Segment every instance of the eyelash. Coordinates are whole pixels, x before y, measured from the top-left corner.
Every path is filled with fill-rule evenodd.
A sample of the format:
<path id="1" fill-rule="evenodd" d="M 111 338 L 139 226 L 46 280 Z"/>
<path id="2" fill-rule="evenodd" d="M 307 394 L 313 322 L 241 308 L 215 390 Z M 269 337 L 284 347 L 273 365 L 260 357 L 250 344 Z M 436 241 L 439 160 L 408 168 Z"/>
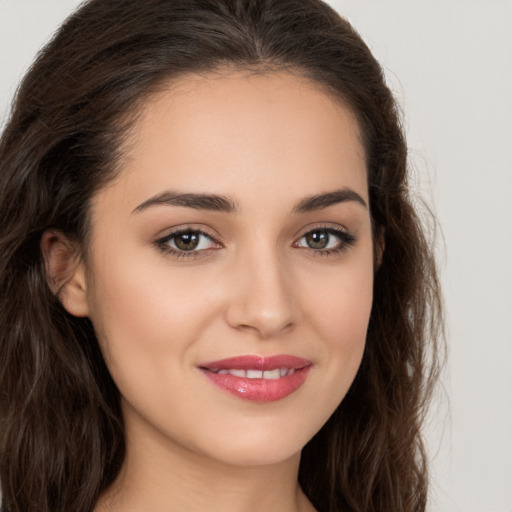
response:
<path id="1" fill-rule="evenodd" d="M 213 237 L 204 231 L 198 228 L 183 228 L 172 232 L 164 237 L 157 239 L 154 243 L 158 249 L 162 251 L 165 254 L 171 255 L 179 259 L 192 258 L 196 258 L 200 256 L 202 252 L 206 251 L 209 249 L 197 250 L 192 250 L 188 251 L 175 249 L 168 245 L 170 241 L 179 236 L 184 234 L 191 233 L 202 236 L 217 244 L 220 244 Z"/>
<path id="2" fill-rule="evenodd" d="M 168 254 L 179 259 L 191 259 L 199 257 L 210 249 L 194 250 L 187 251 L 172 248 L 168 245 L 170 241 L 181 235 L 191 233 L 205 237 L 215 244 L 221 245 L 213 237 L 204 231 L 198 228 L 184 228 L 172 232 L 164 237 L 155 240 L 154 245 L 165 254 Z M 312 252 L 314 256 L 333 256 L 343 252 L 355 244 L 357 240 L 355 236 L 343 229 L 330 226 L 319 226 L 304 233 L 293 246 L 309 234 L 320 231 L 337 237 L 340 241 L 336 247 L 329 249 L 316 249 L 305 247 L 296 247 Z"/>
<path id="3" fill-rule="evenodd" d="M 327 226 L 319 226 L 305 232 L 299 239 L 299 241 L 301 240 L 309 234 L 316 232 L 324 232 L 329 235 L 333 235 L 339 239 L 339 243 L 336 247 L 329 249 L 316 249 L 305 247 L 299 247 L 312 252 L 314 256 L 324 257 L 329 256 L 334 256 L 345 251 L 356 243 L 356 237 L 352 234 L 345 230 L 337 227 Z"/>

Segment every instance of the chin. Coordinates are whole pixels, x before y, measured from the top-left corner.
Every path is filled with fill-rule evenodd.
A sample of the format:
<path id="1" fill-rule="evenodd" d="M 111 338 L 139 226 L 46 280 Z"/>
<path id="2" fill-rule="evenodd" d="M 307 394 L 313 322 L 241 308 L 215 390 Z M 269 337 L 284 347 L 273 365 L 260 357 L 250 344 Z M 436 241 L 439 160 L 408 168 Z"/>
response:
<path id="1" fill-rule="evenodd" d="M 233 466 L 257 466 L 279 464 L 294 458 L 299 458 L 303 448 L 316 432 L 309 428 L 305 429 L 303 425 L 297 423 L 291 427 L 287 425 L 278 425 L 273 428 L 256 424 L 253 428 L 243 429 L 230 433 L 230 435 L 217 438 L 215 443 L 210 439 L 211 444 L 208 448 L 209 456 Z"/>
<path id="2" fill-rule="evenodd" d="M 245 467 L 250 467 L 276 465 L 280 464 L 295 458 L 299 458 L 303 446 L 301 445 L 293 449 L 285 449 L 273 450 L 266 446 L 256 446 L 238 447 L 235 449 L 225 450 L 221 453 L 215 455 L 216 459 L 230 466 Z"/>

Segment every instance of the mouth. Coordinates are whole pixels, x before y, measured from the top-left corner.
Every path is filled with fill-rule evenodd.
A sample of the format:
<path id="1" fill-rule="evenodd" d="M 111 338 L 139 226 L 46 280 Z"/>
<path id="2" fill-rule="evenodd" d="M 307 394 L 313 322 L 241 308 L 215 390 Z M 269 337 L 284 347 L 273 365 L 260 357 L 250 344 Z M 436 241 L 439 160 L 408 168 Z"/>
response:
<path id="1" fill-rule="evenodd" d="M 229 393 L 243 399 L 261 402 L 267 402 L 279 400 L 293 393 L 300 388 L 305 381 L 312 366 L 312 361 L 289 355 L 279 355 L 268 357 L 247 355 L 199 364 L 199 369 L 208 379 L 211 383 Z"/>

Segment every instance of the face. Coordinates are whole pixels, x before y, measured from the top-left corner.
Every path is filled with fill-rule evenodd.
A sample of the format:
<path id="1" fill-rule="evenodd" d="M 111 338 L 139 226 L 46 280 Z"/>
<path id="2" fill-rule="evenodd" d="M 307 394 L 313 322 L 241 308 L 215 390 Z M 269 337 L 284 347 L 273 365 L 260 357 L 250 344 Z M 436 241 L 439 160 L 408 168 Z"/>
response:
<path id="1" fill-rule="evenodd" d="M 246 465 L 274 463 L 295 456 L 336 409 L 354 379 L 362 357 L 372 300 L 373 256 L 365 161 L 357 123 L 350 111 L 304 78 L 285 73 L 249 76 L 233 73 L 183 79 L 148 100 L 130 136 L 119 177 L 95 196 L 91 209 L 91 239 L 86 264 L 86 313 L 93 322 L 108 367 L 120 391 L 129 441 L 152 440 L 172 451 L 184 451 L 231 464 Z"/>

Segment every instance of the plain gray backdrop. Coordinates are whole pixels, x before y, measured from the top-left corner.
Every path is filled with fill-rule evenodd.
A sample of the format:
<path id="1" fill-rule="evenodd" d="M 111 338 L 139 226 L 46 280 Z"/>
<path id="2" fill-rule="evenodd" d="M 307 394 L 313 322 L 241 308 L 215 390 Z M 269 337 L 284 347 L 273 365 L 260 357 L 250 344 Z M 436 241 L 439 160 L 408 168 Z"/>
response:
<path id="1" fill-rule="evenodd" d="M 388 81 L 403 108 L 416 189 L 437 212 L 444 237 L 437 244 L 447 308 L 449 360 L 443 378 L 444 391 L 440 391 L 426 429 L 433 474 L 430 510 L 434 512 L 512 512 L 512 0 L 330 0 L 330 4 L 355 25 L 384 67 Z M 0 0 L 0 124 L 5 120 L 16 85 L 40 46 L 47 40 L 58 25 L 80 3 L 75 0 Z"/>

